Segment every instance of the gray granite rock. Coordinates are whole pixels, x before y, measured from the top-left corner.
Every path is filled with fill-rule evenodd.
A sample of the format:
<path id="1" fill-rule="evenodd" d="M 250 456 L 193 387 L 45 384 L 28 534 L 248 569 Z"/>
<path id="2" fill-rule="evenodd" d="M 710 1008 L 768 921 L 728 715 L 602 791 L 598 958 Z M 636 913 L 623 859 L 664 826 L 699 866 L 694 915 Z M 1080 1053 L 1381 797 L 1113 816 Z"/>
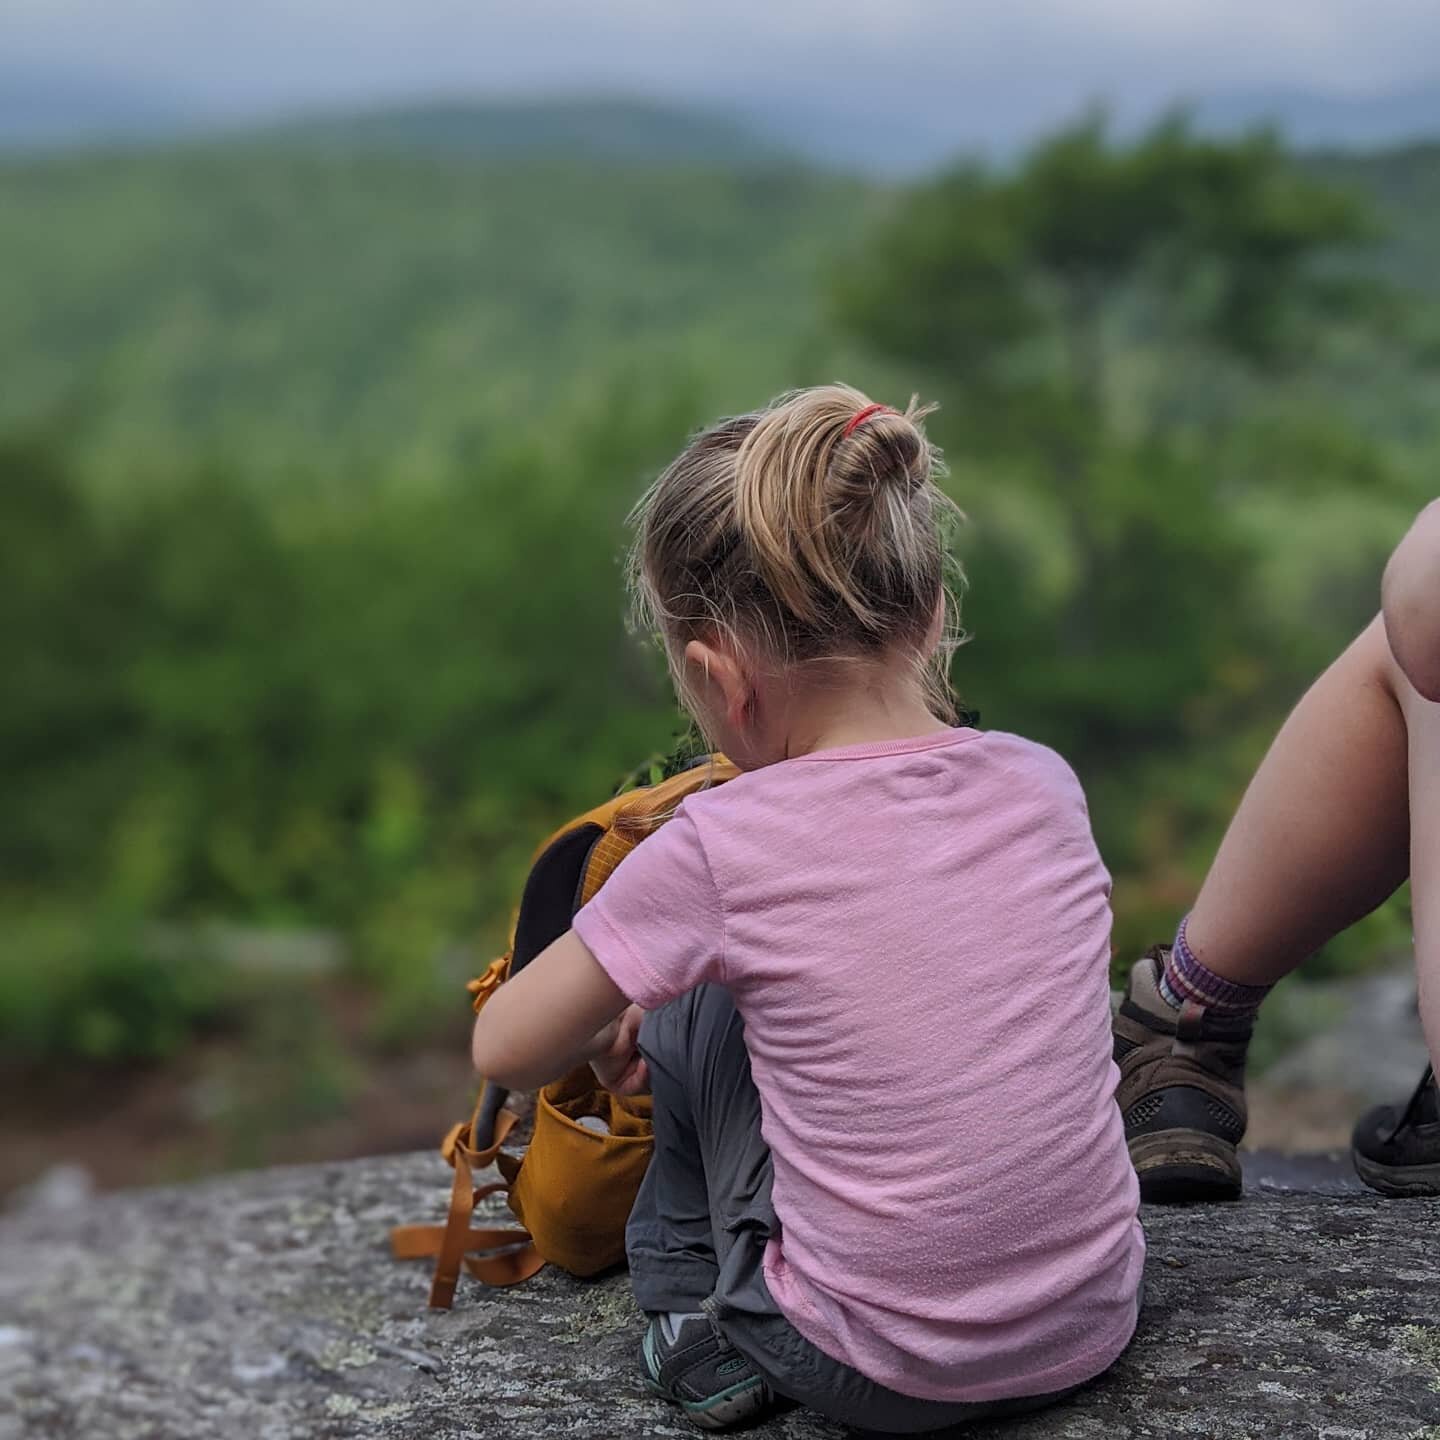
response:
<path id="1" fill-rule="evenodd" d="M 498 1293 L 465 1281 L 453 1312 L 426 1309 L 427 1266 L 392 1262 L 385 1238 L 391 1224 L 440 1215 L 450 1173 L 433 1154 L 269 1171 L 183 1187 L 112 1194 L 80 1209 L 14 1215 L 0 1222 L 0 1440 L 291 1440 L 359 1436 L 396 1440 L 563 1436 L 607 1440 L 694 1434 L 637 1387 L 632 1364 L 638 1321 L 622 1276 L 587 1285 L 550 1271 L 520 1288 Z M 1385 1201 L 1362 1191 L 1329 1160 L 1254 1165 L 1246 1199 L 1236 1206 L 1147 1212 L 1151 1249 L 1147 1309 L 1139 1338 L 1111 1374 L 1059 1410 L 970 1432 L 979 1436 L 1119 1440 L 1123 1437 L 1319 1437 L 1323 1440 L 1440 1440 L 1440 1292 L 1436 1262 L 1440 1201 Z M 840 1440 L 843 1428 L 796 1411 L 755 1432 L 769 1440 Z"/>

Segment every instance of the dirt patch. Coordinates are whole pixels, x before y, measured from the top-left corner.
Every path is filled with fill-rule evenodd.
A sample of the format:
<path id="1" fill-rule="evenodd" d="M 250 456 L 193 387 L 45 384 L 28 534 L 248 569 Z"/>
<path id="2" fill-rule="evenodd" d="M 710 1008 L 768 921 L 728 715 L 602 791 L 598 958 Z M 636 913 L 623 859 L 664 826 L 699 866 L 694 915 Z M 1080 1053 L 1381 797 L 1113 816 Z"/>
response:
<path id="1" fill-rule="evenodd" d="M 1247 1148 L 1273 1150 L 1284 1152 L 1326 1151 L 1348 1148 L 1353 1124 L 1365 1106 L 1352 1095 L 1339 1089 L 1301 1089 L 1270 1086 L 1263 1081 L 1252 1081 L 1247 1086 L 1249 1122 L 1245 1143 Z"/>
<path id="2" fill-rule="evenodd" d="M 315 986 L 286 999 L 278 1013 L 260 1015 L 222 1037 L 211 1037 L 162 1065 L 113 1069 L 63 1069 L 9 1075 L 0 1086 L 0 1197 L 61 1165 L 79 1165 L 101 1189 L 186 1179 L 204 1173 L 281 1163 L 339 1159 L 436 1147 L 447 1128 L 466 1113 L 474 1093 L 463 1012 L 456 1024 L 407 1048 L 377 1048 L 367 1003 L 342 987 Z"/>

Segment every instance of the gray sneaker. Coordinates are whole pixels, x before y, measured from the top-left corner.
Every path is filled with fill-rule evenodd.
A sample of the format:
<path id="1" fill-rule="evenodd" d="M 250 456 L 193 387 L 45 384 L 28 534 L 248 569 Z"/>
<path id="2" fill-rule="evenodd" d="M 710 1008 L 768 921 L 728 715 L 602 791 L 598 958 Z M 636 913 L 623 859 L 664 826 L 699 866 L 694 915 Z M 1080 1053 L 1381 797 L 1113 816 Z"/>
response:
<path id="1" fill-rule="evenodd" d="M 706 1317 L 682 1321 L 673 1340 L 668 1338 L 660 1316 L 653 1316 L 648 1324 L 641 1345 L 642 1370 L 648 1390 L 679 1407 L 692 1424 L 706 1430 L 726 1429 L 759 1419 L 775 1402 L 775 1396 L 766 1382 Z"/>
<path id="2" fill-rule="evenodd" d="M 1157 947 L 1136 963 L 1113 1027 L 1115 1060 L 1122 1075 L 1115 1095 L 1122 1114 L 1129 1153 L 1139 1179 L 1142 1199 L 1162 1203 L 1236 1199 L 1241 1195 L 1242 1179 L 1237 1147 L 1245 1132 L 1247 1117 L 1244 1086 L 1246 1052 L 1253 1028 L 1253 1017 L 1216 1016 L 1192 1003 L 1177 1011 L 1159 995 L 1158 979 L 1167 948 Z"/>

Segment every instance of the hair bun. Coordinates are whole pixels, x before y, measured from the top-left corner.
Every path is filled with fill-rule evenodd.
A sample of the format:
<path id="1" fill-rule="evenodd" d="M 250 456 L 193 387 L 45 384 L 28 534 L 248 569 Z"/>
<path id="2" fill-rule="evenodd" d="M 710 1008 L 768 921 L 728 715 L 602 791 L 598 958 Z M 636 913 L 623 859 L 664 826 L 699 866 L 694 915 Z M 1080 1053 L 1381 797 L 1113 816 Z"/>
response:
<path id="1" fill-rule="evenodd" d="M 844 442 L 830 459 L 831 476 L 840 491 L 853 493 L 856 486 L 870 493 L 890 486 L 908 495 L 932 481 L 940 460 L 918 422 L 935 407 L 918 408 L 913 398 L 909 410 L 902 412 L 887 405 L 870 405 L 856 412 L 841 433 Z"/>

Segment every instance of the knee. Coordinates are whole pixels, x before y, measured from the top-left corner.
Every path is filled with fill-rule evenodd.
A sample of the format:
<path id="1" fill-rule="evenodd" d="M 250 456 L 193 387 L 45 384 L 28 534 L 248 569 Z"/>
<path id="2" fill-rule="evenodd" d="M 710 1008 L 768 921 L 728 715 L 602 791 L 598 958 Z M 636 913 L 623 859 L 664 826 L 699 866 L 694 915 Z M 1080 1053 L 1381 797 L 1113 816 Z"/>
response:
<path id="1" fill-rule="evenodd" d="M 1387 563 L 1382 586 L 1384 630 L 1397 668 L 1421 698 L 1428 701 L 1440 701 L 1440 501 L 1422 511 Z"/>

